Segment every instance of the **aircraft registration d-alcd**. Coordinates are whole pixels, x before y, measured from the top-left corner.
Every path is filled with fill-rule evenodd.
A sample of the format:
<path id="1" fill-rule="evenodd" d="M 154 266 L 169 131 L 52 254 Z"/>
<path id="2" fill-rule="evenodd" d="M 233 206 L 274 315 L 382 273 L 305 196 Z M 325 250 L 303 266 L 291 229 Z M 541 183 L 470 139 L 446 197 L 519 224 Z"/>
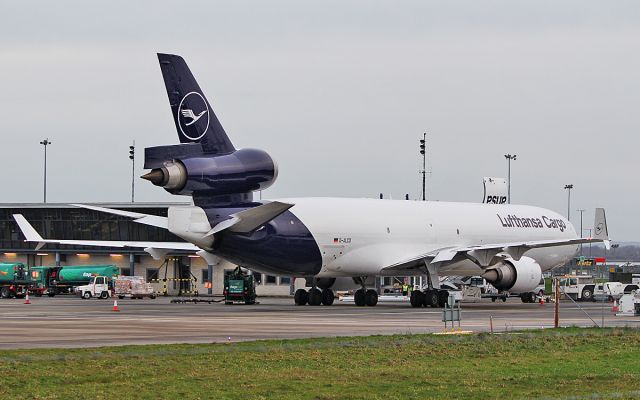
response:
<path id="1" fill-rule="evenodd" d="M 334 301 L 332 287 L 337 277 L 350 277 L 362 288 L 355 292 L 356 305 L 376 305 L 377 291 L 366 288 L 367 278 L 379 276 L 427 275 L 427 289 L 412 292 L 411 305 L 442 307 L 449 294 L 439 286 L 439 275 L 482 275 L 498 289 L 521 293 L 533 290 L 538 285 L 543 271 L 562 265 L 575 256 L 579 244 L 609 241 L 604 209 L 596 209 L 593 238 L 581 238 L 568 220 L 550 210 L 521 205 L 336 198 L 294 198 L 255 202 L 252 193 L 270 187 L 278 176 L 276 162 L 263 150 L 234 147 L 184 60 L 178 55 L 157 54 L 180 144 L 146 148 L 144 168 L 151 170 L 143 178 L 173 194 L 192 196 L 193 206 L 170 207 L 166 217 L 85 205 L 77 206 L 131 218 L 135 222 L 167 229 L 187 242 L 159 242 L 60 240 L 42 238 L 21 214 L 14 215 L 27 241 L 36 242 L 39 249 L 47 243 L 97 246 L 142 248 L 157 259 L 176 249 L 195 251 L 212 265 L 218 257 L 262 273 L 310 278 L 314 284 L 311 290 L 299 289 L 295 295 L 296 304 L 329 305 Z"/>

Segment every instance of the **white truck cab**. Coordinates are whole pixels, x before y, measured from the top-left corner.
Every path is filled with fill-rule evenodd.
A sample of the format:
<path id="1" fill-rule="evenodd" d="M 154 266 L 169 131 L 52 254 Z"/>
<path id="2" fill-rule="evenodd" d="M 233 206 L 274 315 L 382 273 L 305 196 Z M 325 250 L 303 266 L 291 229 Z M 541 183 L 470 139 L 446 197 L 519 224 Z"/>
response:
<path id="1" fill-rule="evenodd" d="M 93 297 L 97 297 L 101 299 L 106 299 L 111 296 L 109 286 L 109 278 L 102 276 L 94 276 L 89 284 L 77 287 L 76 290 L 79 295 L 84 299 L 89 299 Z"/>
<path id="2" fill-rule="evenodd" d="M 625 285 L 619 282 L 605 282 L 596 284 L 594 291 L 594 295 L 593 300 L 602 301 L 610 301 L 619 300 L 625 292 Z"/>

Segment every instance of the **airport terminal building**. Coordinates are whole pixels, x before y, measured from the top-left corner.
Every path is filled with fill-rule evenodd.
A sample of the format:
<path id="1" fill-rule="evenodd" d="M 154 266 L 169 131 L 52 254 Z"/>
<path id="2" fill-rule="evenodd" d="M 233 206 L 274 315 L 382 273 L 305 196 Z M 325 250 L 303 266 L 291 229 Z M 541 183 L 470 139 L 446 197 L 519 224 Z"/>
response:
<path id="1" fill-rule="evenodd" d="M 170 252 L 163 260 L 155 260 L 142 249 L 124 248 L 115 247 L 111 248 L 70 245 L 48 244 L 36 251 L 36 244 L 25 242 L 24 237 L 13 218 L 12 214 L 23 214 L 43 238 L 118 241 L 163 241 L 178 242 L 183 240 L 164 229 L 132 222 L 129 218 L 93 211 L 64 204 L 46 203 L 28 204 L 0 204 L 0 262 L 21 262 L 30 266 L 100 265 L 111 264 L 118 266 L 123 275 L 139 275 L 149 280 L 169 278 L 168 293 L 179 294 L 186 290 L 185 281 L 189 286 L 193 281 L 199 294 L 222 294 L 223 288 L 224 272 L 233 270 L 236 266 L 223 260 L 217 265 L 207 265 L 205 260 L 191 252 L 178 250 Z M 263 274 L 255 274 L 258 295 L 291 295 L 293 280 L 289 277 L 279 277 Z M 102 203 L 93 205 L 167 217 L 167 207 L 190 205 L 187 203 Z"/>

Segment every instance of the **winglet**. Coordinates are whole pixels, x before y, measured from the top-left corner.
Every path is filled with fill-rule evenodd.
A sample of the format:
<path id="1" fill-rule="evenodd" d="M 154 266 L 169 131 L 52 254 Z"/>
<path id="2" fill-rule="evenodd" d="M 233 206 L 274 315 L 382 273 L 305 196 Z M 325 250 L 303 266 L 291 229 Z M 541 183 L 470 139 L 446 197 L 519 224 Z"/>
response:
<path id="1" fill-rule="evenodd" d="M 610 247 L 610 242 L 608 234 L 608 229 L 606 220 L 606 216 L 604 208 L 595 208 L 595 216 L 593 234 L 593 239 L 598 239 L 603 241 L 607 249 L 611 248 Z"/>
<path id="2" fill-rule="evenodd" d="M 13 214 L 13 216 L 25 237 L 27 242 L 38 242 L 38 245 L 36 246 L 36 250 L 40 249 L 46 244 L 44 240 L 40 235 L 26 219 L 22 214 Z"/>

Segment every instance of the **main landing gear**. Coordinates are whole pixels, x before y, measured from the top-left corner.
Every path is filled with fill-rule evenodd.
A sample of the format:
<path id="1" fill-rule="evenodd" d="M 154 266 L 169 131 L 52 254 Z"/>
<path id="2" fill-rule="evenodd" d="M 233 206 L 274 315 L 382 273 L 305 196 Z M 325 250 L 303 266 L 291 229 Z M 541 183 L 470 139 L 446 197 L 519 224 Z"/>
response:
<path id="1" fill-rule="evenodd" d="M 431 307 L 435 308 L 440 307 L 444 307 L 448 300 L 449 294 L 448 290 L 432 289 L 427 289 L 423 291 L 416 290 L 412 291 L 410 295 L 410 303 L 412 307 Z"/>
<path id="2" fill-rule="evenodd" d="M 428 288 L 423 291 L 415 290 L 410 293 L 410 303 L 412 307 L 434 307 L 432 308 L 444 307 L 448 301 L 449 293 L 447 290 L 439 289 L 439 280 L 437 268 L 425 260 L 425 271 L 427 275 L 427 282 Z"/>
<path id="3" fill-rule="evenodd" d="M 356 290 L 354 294 L 354 303 L 358 306 L 376 306 L 378 302 L 378 294 L 376 290 L 372 289 L 367 289 L 365 284 L 367 277 L 354 277 L 353 280 L 356 283 L 361 285 L 361 289 Z"/>
<path id="4" fill-rule="evenodd" d="M 373 306 L 377 305 L 378 301 L 378 294 L 375 290 L 371 289 L 361 288 L 356 291 L 354 295 L 354 303 L 358 306 Z"/>
<path id="5" fill-rule="evenodd" d="M 308 291 L 304 289 L 299 289 L 295 291 L 294 298 L 295 304 L 300 306 L 308 304 L 314 306 L 323 305 L 328 306 L 333 304 L 334 300 L 334 293 L 332 289 L 326 288 L 321 290 L 318 288 L 313 288 Z"/>

